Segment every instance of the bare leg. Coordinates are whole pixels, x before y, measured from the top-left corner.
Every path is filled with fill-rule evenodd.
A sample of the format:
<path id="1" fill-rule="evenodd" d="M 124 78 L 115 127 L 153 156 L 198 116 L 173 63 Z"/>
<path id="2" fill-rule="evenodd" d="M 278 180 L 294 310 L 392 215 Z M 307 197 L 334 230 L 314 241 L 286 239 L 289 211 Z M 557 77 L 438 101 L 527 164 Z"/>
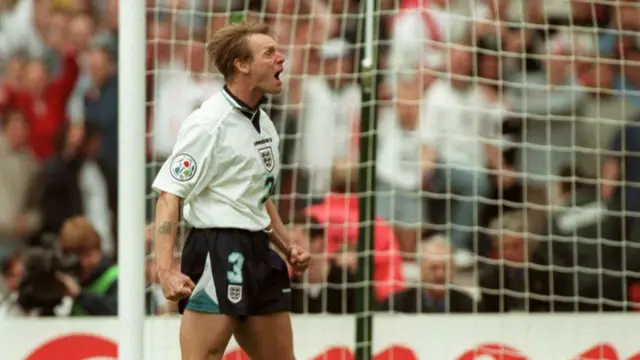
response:
<path id="1" fill-rule="evenodd" d="M 180 333 L 180 344 L 182 356 L 182 360 L 221 360 L 231 337 L 238 325 L 238 320 L 227 315 L 210 313 L 196 312 L 190 310 L 186 310 L 182 318 Z"/>
<path id="2" fill-rule="evenodd" d="M 273 314 L 249 317 L 246 322 L 239 324 L 234 335 L 237 342 L 249 356 L 253 360 L 295 360 L 293 348 L 293 336 L 290 316 L 288 312 L 279 312 Z"/>

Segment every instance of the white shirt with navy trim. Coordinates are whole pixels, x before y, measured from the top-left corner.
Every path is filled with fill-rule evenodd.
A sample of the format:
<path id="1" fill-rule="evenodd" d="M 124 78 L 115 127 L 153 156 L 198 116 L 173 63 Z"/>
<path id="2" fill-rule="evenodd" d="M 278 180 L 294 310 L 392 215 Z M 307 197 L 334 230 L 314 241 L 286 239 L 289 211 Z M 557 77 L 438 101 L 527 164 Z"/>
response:
<path id="1" fill-rule="evenodd" d="M 270 218 L 264 205 L 275 188 L 280 168 L 279 139 L 274 125 L 265 112 L 259 108 L 254 110 L 236 98 L 225 88 L 205 102 L 183 122 L 171 155 L 163 165 L 152 186 L 154 190 L 175 194 L 183 199 L 185 221 L 195 228 L 235 228 L 257 231 L 269 226 Z"/>

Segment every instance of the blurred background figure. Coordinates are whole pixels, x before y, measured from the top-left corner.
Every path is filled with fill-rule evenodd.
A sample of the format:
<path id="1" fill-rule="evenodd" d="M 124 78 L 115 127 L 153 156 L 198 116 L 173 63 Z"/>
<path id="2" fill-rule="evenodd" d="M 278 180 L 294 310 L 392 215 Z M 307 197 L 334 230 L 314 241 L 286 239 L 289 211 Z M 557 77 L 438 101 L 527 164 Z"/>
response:
<path id="1" fill-rule="evenodd" d="M 359 124 L 360 98 L 359 86 L 354 82 L 354 66 L 355 62 L 353 45 L 344 39 L 335 38 L 327 41 L 315 55 L 319 57 L 319 68 L 318 75 L 304 79 L 301 85 L 301 113 L 297 133 L 300 148 L 296 151 L 297 164 L 306 176 L 305 184 L 312 199 L 319 200 L 328 192 L 334 190 L 341 192 L 355 184 L 356 178 L 354 163 L 357 157 L 357 128 Z"/>
<path id="2" fill-rule="evenodd" d="M 117 196 L 115 175 L 106 163 L 98 157 L 102 152 L 102 132 L 90 122 L 83 125 L 72 125 L 59 131 L 57 154 L 49 159 L 43 166 L 39 183 L 42 189 L 42 193 L 40 202 L 43 216 L 43 223 L 42 232 L 57 234 L 66 220 L 75 216 L 84 215 L 92 224 L 101 236 L 100 244 L 105 254 L 114 255 L 116 250 L 115 238 L 116 234 L 114 230 L 117 206 L 116 201 Z"/>
<path id="3" fill-rule="evenodd" d="M 573 305 L 569 299 L 574 291 L 572 274 L 566 272 L 561 268 L 570 266 L 570 260 L 566 258 L 567 253 L 558 251 L 561 247 L 556 248 L 551 245 L 542 243 L 529 239 L 527 224 L 523 211 L 513 211 L 495 219 L 489 226 L 493 233 L 493 248 L 495 253 L 492 259 L 487 259 L 480 268 L 479 287 L 481 294 L 480 308 L 485 312 L 508 312 L 512 311 L 543 312 L 573 311 Z"/>
<path id="4" fill-rule="evenodd" d="M 379 131 L 377 154 L 378 158 L 376 192 L 376 213 L 392 225 L 398 238 L 398 242 L 404 261 L 415 261 L 418 242 L 422 237 L 423 220 L 427 218 L 424 199 L 420 194 L 424 178 L 428 176 L 435 160 L 434 155 L 424 144 L 423 138 L 432 130 L 421 123 L 420 111 L 423 106 L 423 90 L 420 81 L 414 78 L 399 79 L 395 106 L 381 109 L 378 127 Z"/>
<path id="5" fill-rule="evenodd" d="M 76 256 L 79 263 L 79 273 L 77 278 L 71 275 L 62 273 L 57 274 L 58 279 L 64 287 L 68 296 L 74 301 L 70 316 L 110 316 L 117 315 L 118 297 L 118 267 L 114 263 L 113 259 L 105 255 L 101 248 L 101 238 L 91 223 L 83 217 L 73 217 L 64 222 L 60 234 L 60 242 L 63 252 Z"/>
<path id="6" fill-rule="evenodd" d="M 39 232 L 42 219 L 38 204 L 36 175 L 38 170 L 37 162 L 28 146 L 29 132 L 29 126 L 26 118 L 20 110 L 13 108 L 5 111 L 2 117 L 2 130 L 0 134 L 0 252 L 0 264 L 18 248 L 26 245 L 29 240 Z"/>
<path id="7" fill-rule="evenodd" d="M 458 289 L 454 282 L 456 273 L 452 248 L 442 236 L 437 235 L 427 240 L 422 246 L 421 267 L 421 286 L 411 288 L 398 292 L 379 304 L 378 311 L 389 311 L 405 313 L 469 313 L 475 311 L 477 307 L 474 300 L 467 291 Z"/>
<path id="8" fill-rule="evenodd" d="M 102 129 L 104 142 L 98 158 L 111 169 L 117 172 L 118 146 L 117 136 L 118 130 L 118 78 L 113 50 L 105 44 L 95 44 L 87 53 L 86 63 L 89 86 L 85 94 L 84 103 L 85 107 L 84 118 L 86 122 Z"/>
<path id="9" fill-rule="evenodd" d="M 303 214 L 296 219 L 292 232 L 295 241 L 308 248 L 312 257 L 308 270 L 303 274 L 295 274 L 292 279 L 292 313 L 321 313 L 344 314 L 355 312 L 355 293 L 352 285 L 355 281 L 355 275 L 356 265 L 352 250 L 346 247 L 334 254 L 326 253 L 326 239 L 324 226 L 313 219 Z"/>
<path id="10" fill-rule="evenodd" d="M 263 106 L 280 132 L 283 168 L 276 198 L 283 219 L 292 225 L 297 238 L 317 253 L 310 273 L 295 280 L 296 312 L 353 312 L 353 284 L 362 195 L 357 182 L 375 184 L 374 296 L 389 311 L 439 311 L 443 295 L 451 311 L 462 311 L 467 290 L 481 295 L 476 311 L 625 311 L 632 286 L 640 286 L 637 200 L 636 142 L 640 105 L 640 41 L 640 8 L 637 1 L 465 0 L 380 0 L 380 37 L 377 43 L 379 88 L 375 93 L 377 150 L 377 163 L 372 178 L 359 179 L 364 165 L 360 163 L 361 87 L 357 79 L 362 48 L 359 38 L 362 0 L 146 0 L 146 109 L 148 175 L 151 180 L 172 146 L 185 117 L 222 86 L 220 76 L 202 53 L 207 36 L 231 21 L 263 21 L 275 28 L 279 50 L 286 54 L 282 95 L 271 97 Z M 88 245 L 78 252 L 88 270 L 109 268 L 120 242 L 115 226 L 117 217 L 118 123 L 118 11 L 123 3 L 117 0 L 0 0 L 0 264 L 4 264 L 7 292 L 19 290 L 20 251 L 27 260 L 50 251 L 44 237 L 61 234 L 65 223 L 80 215 L 88 225 L 72 225 Z M 172 313 L 174 304 L 165 303 L 155 290 L 152 248 L 147 248 L 148 313 Z M 550 298 L 549 278 L 576 290 L 585 301 L 561 302 Z M 421 290 L 413 283 L 419 279 L 449 290 Z M 588 221 L 573 229 L 566 225 L 587 213 Z M 76 294 L 76 284 L 64 277 L 69 294 Z M 101 315 L 115 311 L 111 303 L 97 310 Z M 602 270 L 603 275 L 592 275 L 583 268 Z M 83 277 L 76 280 L 81 289 L 89 280 Z M 151 206 L 155 195 L 148 192 L 146 201 Z M 86 295 L 76 295 L 79 304 Z"/>
<path id="11" fill-rule="evenodd" d="M 24 273 L 24 269 L 22 261 L 23 252 L 20 250 L 16 250 L 7 257 L 4 260 L 2 264 L 2 286 L 3 284 L 2 299 L 0 302 L 0 318 L 4 318 L 18 316 L 26 316 L 25 312 L 20 307 L 17 303 L 19 287 L 21 281 Z"/>
<path id="12" fill-rule="evenodd" d="M 184 47 L 181 59 L 184 63 L 184 70 L 172 72 L 158 85 L 158 91 L 155 102 L 153 129 L 153 150 L 158 162 L 163 163 L 171 153 L 181 124 L 188 117 L 191 112 L 200 107 L 202 103 L 222 88 L 223 84 L 219 75 L 209 73 L 214 70 L 209 66 L 204 44 L 200 42 L 194 42 Z"/>

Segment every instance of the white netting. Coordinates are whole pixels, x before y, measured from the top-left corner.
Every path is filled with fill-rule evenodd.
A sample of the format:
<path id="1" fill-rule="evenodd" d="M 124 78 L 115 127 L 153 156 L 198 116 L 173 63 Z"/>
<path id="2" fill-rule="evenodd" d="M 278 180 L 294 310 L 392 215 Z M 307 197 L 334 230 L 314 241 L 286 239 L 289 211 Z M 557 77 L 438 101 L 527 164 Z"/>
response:
<path id="1" fill-rule="evenodd" d="M 416 312 L 633 311 L 637 268 L 635 206 L 640 201 L 633 183 L 640 180 L 634 153 L 640 140 L 634 121 L 640 102 L 640 9 L 635 1 L 451 0 L 379 0 L 376 13 L 381 29 L 376 45 L 380 61 L 377 101 L 377 137 L 375 192 L 376 203 L 374 288 L 379 310 Z M 280 49 L 287 57 L 284 95 L 271 98 L 266 107 L 281 134 L 283 168 L 276 197 L 285 223 L 296 224 L 293 231 L 318 258 L 304 277 L 294 279 L 294 313 L 353 313 L 356 309 L 354 290 L 362 285 L 355 280 L 358 215 L 357 198 L 371 194 L 359 192 L 357 175 L 359 152 L 361 94 L 356 75 L 360 53 L 362 13 L 359 0 L 157 1 L 148 7 L 148 31 L 153 94 L 150 100 L 152 161 L 148 164 L 151 176 L 170 152 L 180 121 L 223 83 L 209 62 L 203 60 L 206 36 L 233 20 L 267 21 L 277 33 Z M 584 340 L 537 355 L 569 357 L 596 340 L 605 330 L 582 333 Z M 507 325 L 477 320 L 478 331 L 505 337 Z M 523 320 L 532 342 L 545 334 L 534 320 Z M 380 343 L 396 337 L 378 335 Z M 406 331 L 394 321 L 393 331 Z M 442 298 L 442 288 L 453 288 Z"/>

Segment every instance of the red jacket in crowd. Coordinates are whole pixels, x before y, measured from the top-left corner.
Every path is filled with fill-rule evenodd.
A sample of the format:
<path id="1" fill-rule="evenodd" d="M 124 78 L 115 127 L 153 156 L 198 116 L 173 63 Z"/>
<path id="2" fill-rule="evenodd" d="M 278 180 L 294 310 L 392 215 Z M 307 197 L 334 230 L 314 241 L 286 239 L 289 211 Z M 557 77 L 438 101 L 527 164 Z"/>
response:
<path id="1" fill-rule="evenodd" d="M 65 120 L 67 103 L 76 83 L 79 73 L 79 67 L 76 60 L 76 53 L 68 50 L 63 57 L 61 71 L 57 78 L 53 79 L 46 89 L 40 103 L 28 93 L 20 89 L 4 88 L 7 93 L 3 103 L 0 103 L 0 108 L 12 107 L 22 112 L 26 117 L 30 125 L 30 135 L 29 142 L 34 155 L 40 160 L 55 154 L 55 142 L 54 137 L 60 126 Z"/>
<path id="2" fill-rule="evenodd" d="M 359 211 L 357 197 L 353 195 L 330 194 L 323 203 L 311 206 L 306 209 L 307 214 L 314 217 L 320 223 L 325 224 L 328 242 L 327 252 L 332 253 L 341 248 L 347 240 L 350 244 L 357 244 L 358 240 Z M 390 295 L 405 287 L 404 278 L 402 274 L 402 262 L 395 235 L 392 229 L 383 218 L 376 217 L 374 227 L 374 268 L 373 277 L 376 300 L 381 301 L 385 299 Z"/>

